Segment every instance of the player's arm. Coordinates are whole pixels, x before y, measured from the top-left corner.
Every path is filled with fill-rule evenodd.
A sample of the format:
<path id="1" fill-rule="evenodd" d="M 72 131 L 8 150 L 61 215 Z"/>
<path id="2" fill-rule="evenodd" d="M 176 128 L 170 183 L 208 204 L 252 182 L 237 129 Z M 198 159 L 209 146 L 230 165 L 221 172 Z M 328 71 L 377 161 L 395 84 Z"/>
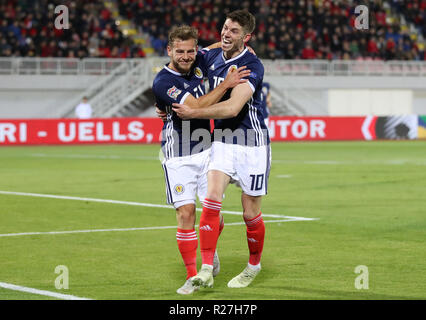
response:
<path id="1" fill-rule="evenodd" d="M 219 84 L 215 89 L 211 91 L 207 94 L 197 98 L 191 95 L 188 95 L 184 102 L 185 104 L 194 109 L 203 108 L 214 104 L 220 101 L 220 100 L 227 91 L 227 90 L 235 87 L 240 84 L 245 83 L 249 80 L 243 79 L 248 77 L 251 71 L 246 69 L 246 65 L 239 68 L 228 73 L 228 74 L 224 81 Z"/>
<path id="2" fill-rule="evenodd" d="M 267 107 L 270 108 L 272 107 L 272 99 L 271 94 L 272 93 L 268 92 L 266 100 L 267 104 Z"/>
<path id="3" fill-rule="evenodd" d="M 189 92 L 182 91 L 182 94 L 184 97 L 181 102 L 193 109 L 203 108 L 216 103 L 220 100 L 227 91 L 229 89 L 233 88 L 239 84 L 248 82 L 244 78 L 249 76 L 251 70 L 247 70 L 245 66 L 243 66 L 235 70 L 231 70 L 228 74 L 224 81 L 219 84 L 216 88 L 207 94 L 200 97 L 196 98 Z M 157 116 L 158 117 L 165 121 L 167 120 L 167 113 L 163 110 L 159 109 L 157 104 L 155 104 Z M 157 87 L 153 88 L 155 94 L 156 88 Z M 164 82 L 160 85 L 164 86 Z"/>
<path id="4" fill-rule="evenodd" d="M 231 95 L 229 99 L 212 105 L 208 107 L 199 109 L 194 109 L 189 106 L 185 104 L 181 104 L 173 103 L 173 109 L 181 119 L 190 119 L 194 118 L 201 119 L 224 119 L 236 117 L 239 113 L 245 104 L 250 98 L 253 94 L 253 90 L 248 83 L 244 83 L 237 86 L 232 90 Z"/>

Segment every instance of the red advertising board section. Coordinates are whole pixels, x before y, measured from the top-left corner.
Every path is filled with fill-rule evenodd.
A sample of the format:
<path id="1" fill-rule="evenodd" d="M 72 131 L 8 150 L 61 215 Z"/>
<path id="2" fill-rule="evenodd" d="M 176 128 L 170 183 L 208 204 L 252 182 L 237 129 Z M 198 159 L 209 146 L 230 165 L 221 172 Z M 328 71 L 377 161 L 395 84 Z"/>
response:
<path id="1" fill-rule="evenodd" d="M 120 143 L 157 143 L 161 141 L 162 120 L 155 118 L 106 118 L 85 120 L 71 119 L 26 119 L 0 120 L 0 145 L 19 145 L 60 144 L 64 145 L 73 144 L 97 144 Z M 374 129 L 376 118 L 371 116 L 363 117 L 285 117 L 271 116 L 269 120 L 270 135 L 272 141 L 305 141 L 338 140 L 370 140 L 375 139 Z"/>
<path id="2" fill-rule="evenodd" d="M 373 116 L 357 117 L 285 117 L 271 116 L 269 122 L 270 136 L 272 141 L 302 141 L 335 140 L 371 140 L 375 139 L 375 124 L 377 117 Z"/>
<path id="3" fill-rule="evenodd" d="M 32 119 L 10 120 L 0 120 L 0 145 L 26 145 L 49 144 L 96 144 L 119 143 L 152 143 L 159 142 L 162 123 L 161 119 L 147 118 L 106 118 L 104 119 L 92 119 L 88 120 L 68 119 Z"/>

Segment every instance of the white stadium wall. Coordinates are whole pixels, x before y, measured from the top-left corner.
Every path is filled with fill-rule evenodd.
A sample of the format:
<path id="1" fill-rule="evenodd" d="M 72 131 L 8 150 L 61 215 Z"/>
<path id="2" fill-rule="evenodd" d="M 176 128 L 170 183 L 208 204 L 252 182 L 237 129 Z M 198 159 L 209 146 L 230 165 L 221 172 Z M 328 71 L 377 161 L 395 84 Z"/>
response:
<path id="1" fill-rule="evenodd" d="M 379 62 L 304 60 L 262 60 L 265 67 L 264 80 L 271 84 L 273 106 L 272 115 L 323 116 L 347 116 L 372 115 L 379 116 L 407 114 L 426 115 L 426 62 Z M 142 64 L 148 72 L 135 75 L 146 80 L 145 84 L 148 88 L 154 76 L 167 61 L 167 57 L 140 59 L 68 59 L 38 58 L 34 59 L 4 58 L 0 59 L 0 119 L 25 118 L 53 118 L 67 112 L 59 112 L 63 107 L 72 112 L 73 106 L 85 91 L 97 92 L 96 85 L 104 91 L 113 92 L 108 85 L 125 74 L 130 74 Z M 120 88 L 125 86 L 127 82 L 121 82 Z"/>
<path id="2" fill-rule="evenodd" d="M 395 78 L 380 77 L 379 82 L 370 80 L 365 86 L 359 86 L 366 81 L 365 77 L 354 79 L 335 79 L 335 77 L 295 77 L 278 76 L 270 77 L 266 76 L 265 80 L 278 90 L 286 93 L 304 107 L 305 115 L 325 116 L 330 115 L 340 116 L 361 115 L 375 115 L 418 114 L 426 114 L 426 89 L 419 88 L 422 78 L 417 78 L 415 83 L 405 83 L 399 78 L 399 87 L 395 83 Z M 83 92 L 93 82 L 102 76 L 87 76 L 21 75 L 0 75 L 0 118 L 52 118 L 52 111 L 64 104 Z M 407 89 L 411 84 L 414 88 Z"/>
<path id="3" fill-rule="evenodd" d="M 374 115 L 384 116 L 388 115 L 409 114 L 413 113 L 413 91 L 404 89 L 405 90 L 393 89 L 384 90 L 372 89 L 330 89 L 328 92 L 328 111 L 329 115 L 338 116 L 345 116 Z"/>
<path id="4" fill-rule="evenodd" d="M 418 90 L 413 92 L 412 113 L 420 115 L 425 115 L 426 113 L 426 89 L 424 90 Z M 425 78 L 423 81 L 426 82 Z"/>
<path id="5" fill-rule="evenodd" d="M 65 104 L 83 92 L 87 87 L 102 76 L 72 75 L 0 75 L 0 118 L 6 119 L 19 118 L 50 118 L 54 117 L 54 111 L 59 109 L 61 105 Z"/>
<path id="6" fill-rule="evenodd" d="M 426 114 L 426 77 L 405 77 L 383 76 L 378 77 L 358 76 L 270 76 L 266 75 L 265 78 L 277 92 L 282 93 L 282 98 L 277 94 L 274 100 L 288 98 L 299 103 L 302 107 L 304 115 L 327 116 L 380 115 L 421 114 Z"/>

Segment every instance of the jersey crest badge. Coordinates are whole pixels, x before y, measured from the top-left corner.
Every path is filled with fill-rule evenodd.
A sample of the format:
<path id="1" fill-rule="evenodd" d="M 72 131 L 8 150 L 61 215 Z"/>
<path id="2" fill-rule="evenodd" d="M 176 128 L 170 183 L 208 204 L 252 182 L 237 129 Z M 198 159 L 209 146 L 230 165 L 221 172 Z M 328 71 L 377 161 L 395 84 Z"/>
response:
<path id="1" fill-rule="evenodd" d="M 231 72 L 233 70 L 237 70 L 238 69 L 237 65 L 232 65 L 228 68 L 228 72 Z"/>
<path id="2" fill-rule="evenodd" d="M 203 77 L 203 74 L 200 68 L 198 67 L 196 67 L 194 71 L 195 76 L 200 79 L 204 78 Z"/>

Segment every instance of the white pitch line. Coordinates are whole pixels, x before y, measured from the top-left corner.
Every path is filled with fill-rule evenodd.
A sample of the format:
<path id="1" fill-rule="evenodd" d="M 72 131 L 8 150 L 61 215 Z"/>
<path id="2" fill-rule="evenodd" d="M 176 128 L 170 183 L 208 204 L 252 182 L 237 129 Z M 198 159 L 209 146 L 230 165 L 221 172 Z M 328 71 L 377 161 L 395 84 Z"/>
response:
<path id="1" fill-rule="evenodd" d="M 32 154 L 29 154 L 30 157 L 47 158 L 53 158 L 76 159 L 91 159 L 114 160 L 151 160 L 149 161 L 155 160 L 159 160 L 159 158 L 157 157 L 146 156 L 132 157 L 125 157 L 117 155 L 100 155 L 78 154 L 69 154 L 65 155 L 65 154 L 61 155 L 57 154 L 51 154 L 36 153 Z"/>
<path id="2" fill-rule="evenodd" d="M 92 299 L 65 294 L 62 294 L 54 292 L 26 287 L 7 283 L 1 282 L 0 283 L 0 287 L 6 289 L 34 294 L 35 294 L 52 297 L 65 300 L 92 300 Z"/>
<path id="3" fill-rule="evenodd" d="M 176 225 L 174 226 L 163 226 L 151 227 L 129 228 L 122 228 L 100 229 L 77 230 L 61 231 L 37 232 L 15 233 L 0 234 L 0 237 L 16 237 L 20 236 L 43 235 L 51 235 L 68 234 L 83 233 L 106 232 L 129 231 L 137 231 L 152 230 L 173 229 L 177 229 Z M 287 219 L 283 219 L 279 220 L 264 220 L 264 223 L 275 223 L 297 221 L 301 221 L 303 220 Z M 233 223 L 225 223 L 225 226 L 244 225 L 246 222 L 235 222 Z M 198 224 L 194 227 L 198 228 Z"/>
<path id="4" fill-rule="evenodd" d="M 281 174 L 283 175 L 278 175 L 275 177 L 280 178 L 290 178 L 293 176 L 289 174 Z"/>
<path id="5" fill-rule="evenodd" d="M 365 160 L 363 161 L 350 161 L 342 160 L 344 161 L 330 160 L 305 160 L 277 159 L 273 159 L 272 163 L 300 164 L 317 165 L 369 165 L 373 164 L 390 165 L 402 165 L 406 164 L 417 165 L 426 165 L 426 161 L 414 161 L 406 159 L 400 159 L 384 161 Z M 152 161 L 159 160 L 159 157 L 147 156 L 141 156 L 137 157 L 133 156 L 109 155 L 101 155 L 79 154 L 73 154 L 71 155 L 59 154 L 32 153 L 25 156 L 32 157 L 45 158 L 84 159 L 116 160 L 143 160 Z"/>
<path id="6" fill-rule="evenodd" d="M 138 206 L 150 207 L 165 208 L 174 208 L 169 205 L 162 205 L 145 203 L 133 202 L 114 200 L 103 199 L 89 198 L 81 197 L 65 196 L 46 194 L 29 193 L 17 192 L 4 191 L 0 191 L 0 194 L 10 195 L 23 196 L 36 197 L 47 198 L 67 200 L 72 200 L 83 201 L 94 202 L 107 203 L 118 204 Z"/>
<path id="7" fill-rule="evenodd" d="M 174 207 L 169 205 L 163 205 L 155 204 L 124 201 L 104 199 L 89 198 L 83 197 L 64 196 L 47 194 L 27 193 L 22 192 L 0 191 L 0 194 L 8 195 L 36 197 L 57 199 L 82 201 L 93 202 L 106 203 L 137 206 L 160 208 L 174 209 Z M 305 221 L 316 220 L 313 218 L 309 218 L 289 216 L 273 214 L 268 214 L 262 213 L 262 217 L 277 218 L 285 218 L 297 220 L 301 220 Z M 225 214 L 242 215 L 242 212 L 222 210 L 221 212 Z M 200 211 L 203 209 L 197 208 L 196 211 Z"/>
<path id="8" fill-rule="evenodd" d="M 0 237 L 11 237 L 17 236 L 40 235 L 50 235 L 67 234 L 82 233 L 103 232 L 126 231 L 154 230 L 167 229 L 176 228 L 176 226 L 160 226 L 158 227 L 152 227 L 130 228 L 122 228 L 100 229 L 77 230 L 61 231 L 38 232 L 15 233 L 1 234 L 0 233 Z"/>

